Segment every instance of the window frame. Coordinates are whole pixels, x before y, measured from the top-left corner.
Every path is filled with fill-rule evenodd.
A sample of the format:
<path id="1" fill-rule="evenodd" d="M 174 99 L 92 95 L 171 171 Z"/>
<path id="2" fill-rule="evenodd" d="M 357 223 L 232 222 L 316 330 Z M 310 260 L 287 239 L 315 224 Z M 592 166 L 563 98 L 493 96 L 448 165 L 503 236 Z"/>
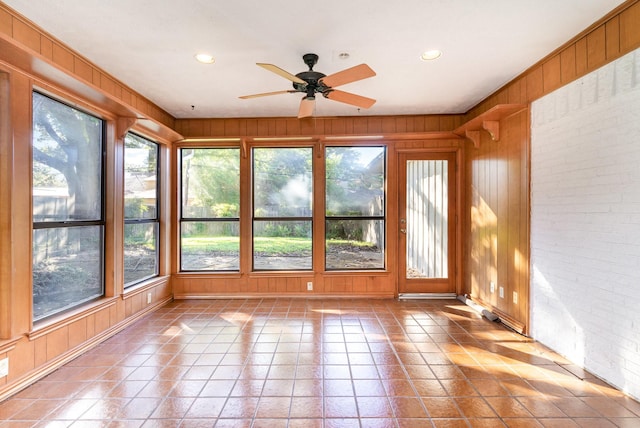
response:
<path id="1" fill-rule="evenodd" d="M 155 224 L 155 237 L 156 241 L 155 256 L 155 273 L 135 280 L 127 283 L 123 278 L 124 285 L 123 286 L 125 290 L 152 278 L 157 278 L 160 274 L 160 260 L 161 230 L 161 195 L 161 152 L 159 143 L 134 132 L 128 132 L 125 136 L 125 140 L 130 134 L 154 146 L 155 148 L 156 160 L 155 177 L 156 175 L 155 198 L 155 218 L 144 218 L 130 219 L 126 218 L 126 212 L 123 218 L 123 235 L 127 224 Z M 126 172 L 126 144 L 123 139 L 123 148 L 124 152 L 123 157 L 125 160 L 123 163 L 123 170 Z M 123 240 L 123 254 L 125 249 L 124 238 Z M 126 187 L 122 189 L 126 192 Z"/>
<path id="2" fill-rule="evenodd" d="M 92 117 L 100 121 L 100 190 L 100 203 L 99 218 L 90 220 L 79 220 L 67 219 L 59 221 L 34 221 L 33 206 L 30 214 L 31 218 L 31 248 L 33 248 L 34 231 L 50 229 L 72 229 L 98 225 L 100 243 L 99 248 L 100 268 L 100 294 L 85 298 L 56 310 L 37 317 L 33 309 L 34 301 L 33 289 L 31 298 L 32 310 L 31 318 L 33 323 L 39 323 L 82 306 L 90 302 L 96 301 L 106 296 L 106 250 L 107 236 L 106 207 L 107 203 L 106 196 L 107 140 L 107 120 L 88 110 L 79 107 L 71 102 L 50 95 L 33 87 L 31 91 L 31 104 L 32 108 L 31 121 L 32 132 L 31 139 L 30 177 L 33 178 L 33 148 L 34 140 L 33 129 L 35 124 L 33 111 L 34 95 L 41 96 L 66 107 Z M 31 267 L 31 277 L 33 282 L 34 267 L 32 254 Z M 32 201 L 33 199 L 33 181 L 30 187 Z"/>
<path id="3" fill-rule="evenodd" d="M 355 271 L 372 272 L 381 272 L 387 270 L 387 239 L 388 191 L 387 187 L 388 179 L 388 146 L 383 144 L 336 144 L 323 146 L 324 178 L 323 184 L 324 198 L 324 208 L 323 213 L 325 234 L 323 243 L 324 253 L 324 261 L 323 272 L 351 272 Z M 326 168 L 327 156 L 327 150 L 341 148 L 381 148 L 383 156 L 383 184 L 382 188 L 384 199 L 382 206 L 382 213 L 376 216 L 372 215 L 367 216 L 361 215 L 357 216 L 339 215 L 327 215 L 328 198 L 327 189 L 327 172 Z M 383 240 L 384 244 L 382 250 L 382 266 L 378 268 L 365 268 L 361 267 L 345 268 L 329 268 L 327 265 L 327 235 L 328 225 L 330 221 L 349 221 L 347 220 L 364 221 L 382 221 Z"/>
<path id="4" fill-rule="evenodd" d="M 251 256 L 251 272 L 258 272 L 310 272 L 314 271 L 314 258 L 315 254 L 314 247 L 314 241 L 316 225 L 314 216 L 316 209 L 314 202 L 317 190 L 317 186 L 315 174 L 315 147 L 308 145 L 254 145 L 250 151 L 250 169 L 249 173 L 251 178 L 250 190 L 251 212 L 250 226 L 251 230 L 250 240 Z M 267 149 L 271 150 L 302 149 L 306 149 L 310 151 L 311 161 L 311 212 L 309 216 L 302 217 L 290 216 L 283 216 L 279 217 L 273 216 L 256 216 L 255 213 L 255 152 L 256 148 L 258 150 Z M 256 221 L 289 222 L 310 222 L 311 239 L 311 246 L 310 267 L 306 269 L 273 269 L 255 268 L 255 233 L 254 226 Z"/>
<path id="5" fill-rule="evenodd" d="M 178 166 L 178 208 L 178 247 L 177 252 L 179 257 L 178 270 L 181 273 L 205 273 L 228 274 L 239 273 L 241 269 L 242 239 L 242 223 L 240 217 L 242 210 L 242 199 L 241 188 L 242 174 L 241 149 L 237 146 L 209 146 L 205 147 L 199 146 L 184 146 L 178 148 L 178 154 L 177 158 Z M 238 217 L 185 217 L 183 208 L 184 206 L 183 194 L 184 172 L 183 163 L 185 150 L 230 150 L 228 149 L 238 150 L 238 185 L 239 189 L 238 212 Z M 238 253 L 239 262 L 237 269 L 183 269 L 183 259 L 182 232 L 184 223 L 198 223 L 208 223 L 236 222 L 239 230 L 238 239 L 239 248 Z"/>

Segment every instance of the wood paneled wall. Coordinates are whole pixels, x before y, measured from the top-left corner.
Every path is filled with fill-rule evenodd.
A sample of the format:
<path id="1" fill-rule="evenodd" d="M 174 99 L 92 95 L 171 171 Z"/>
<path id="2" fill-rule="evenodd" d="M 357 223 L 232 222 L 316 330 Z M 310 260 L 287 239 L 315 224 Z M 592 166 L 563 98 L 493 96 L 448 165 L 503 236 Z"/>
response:
<path id="1" fill-rule="evenodd" d="M 177 267 L 179 234 L 179 227 L 175 218 L 173 245 L 175 268 L 172 280 L 174 297 L 180 299 L 226 297 L 274 297 L 283 295 L 305 297 L 332 296 L 371 298 L 392 298 L 397 295 L 398 259 L 397 247 L 398 233 L 397 151 L 426 151 L 461 152 L 464 142 L 448 131 L 449 138 L 440 138 L 432 139 L 426 134 L 424 139 L 390 140 L 372 140 L 376 144 L 384 144 L 387 148 L 386 221 L 386 268 L 382 271 L 358 272 L 346 272 L 324 271 L 320 263 L 314 262 L 315 270 L 307 272 L 259 272 L 241 271 L 235 274 L 211 273 L 179 273 Z M 315 226 L 314 235 L 321 238 L 314 240 L 314 254 L 324 252 L 324 235 L 323 212 L 314 213 Z M 246 218 L 241 220 L 241 227 L 249 231 L 244 237 L 246 242 L 251 240 L 249 210 Z M 241 255 L 240 266 L 251 266 L 251 251 L 243 251 Z M 250 205 L 251 195 L 247 192 L 241 196 L 241 205 L 246 207 Z M 309 281 L 313 282 L 313 291 L 307 291 L 306 285 Z M 273 119 L 277 123 L 286 123 L 289 119 Z M 323 201 L 316 201 L 313 206 L 323 206 Z M 322 163 L 324 158 L 316 158 L 316 162 Z M 317 164 L 315 170 L 322 170 L 321 165 Z M 321 174 L 316 180 L 325 180 Z M 457 288 L 461 290 L 461 277 Z M 462 262 L 460 252 L 458 264 Z M 277 141 L 273 144 L 283 145 Z M 315 150 L 323 150 L 319 146 Z"/>
<path id="2" fill-rule="evenodd" d="M 467 213 L 465 217 L 465 292 L 496 311 L 515 327 L 526 332 L 529 319 L 529 132 L 529 108 L 500 121 L 500 140 L 493 142 L 486 132 L 481 132 L 482 140 L 478 149 L 468 142 L 465 147 L 467 185 Z M 534 100 L 584 75 L 640 46 L 640 1 L 628 1 L 480 103 L 466 114 L 465 123 L 500 104 L 529 104 Z M 498 288 L 494 293 L 490 292 L 490 282 L 504 288 L 505 298 L 498 297 Z M 518 292 L 518 304 L 513 302 L 513 292 Z"/>
<path id="3" fill-rule="evenodd" d="M 0 43 L 0 49 L 4 50 L 6 56 L 11 55 L 12 63 L 19 64 L 21 68 L 34 74 L 38 74 L 38 70 L 56 68 L 64 72 L 58 74 L 53 71 L 47 76 L 41 76 L 60 84 L 64 81 L 69 82 L 66 77 L 70 76 L 78 81 L 97 89 L 102 97 L 106 96 L 112 98 L 116 103 L 120 103 L 129 107 L 135 112 L 137 117 L 148 119 L 170 128 L 174 128 L 174 118 L 166 112 L 145 98 L 117 80 L 66 46 L 62 42 L 35 26 L 30 21 L 0 2 L 0 39 L 5 43 Z"/>
<path id="4" fill-rule="evenodd" d="M 465 239 L 465 278 L 466 292 L 474 299 L 494 310 L 523 332 L 528 323 L 529 269 L 529 191 L 528 140 L 529 109 L 525 109 L 500 121 L 500 141 L 493 141 L 487 132 L 481 135 L 480 147 L 476 148 L 469 142 L 465 145 L 466 161 L 466 202 L 467 212 L 465 216 L 467 233 Z M 504 291 L 504 298 L 499 297 L 500 286 Z M 489 289 L 492 282 L 495 286 L 494 293 Z M 513 300 L 515 291 L 518 299 Z"/>
<path id="5" fill-rule="evenodd" d="M 262 137 L 293 136 L 313 136 L 322 137 L 326 136 L 377 135 L 395 137 L 399 135 L 415 136 L 422 133 L 428 133 L 432 135 L 439 132 L 449 133 L 463 122 L 463 115 L 415 115 L 413 116 L 372 116 L 350 117 L 325 117 L 301 119 L 291 118 L 247 118 L 225 119 L 179 119 L 175 121 L 176 131 L 187 138 L 210 137 Z"/>
<path id="6" fill-rule="evenodd" d="M 147 313 L 165 304 L 172 299 L 168 242 L 161 246 L 160 276 L 127 290 L 123 286 L 123 172 L 124 134 L 130 128 L 161 143 L 163 174 L 161 188 L 170 189 L 170 142 L 181 137 L 173 129 L 173 118 L 11 11 L 0 3 L 0 184 L 0 322 L 0 358 L 9 358 L 9 375 L 0 378 L 0 400 L 69 361 Z M 31 96 L 35 88 L 82 107 L 103 118 L 107 126 L 105 269 L 105 297 L 80 308 L 34 324 L 32 320 L 31 219 Z M 169 236 L 171 206 L 167 197 L 162 207 L 161 234 Z"/>

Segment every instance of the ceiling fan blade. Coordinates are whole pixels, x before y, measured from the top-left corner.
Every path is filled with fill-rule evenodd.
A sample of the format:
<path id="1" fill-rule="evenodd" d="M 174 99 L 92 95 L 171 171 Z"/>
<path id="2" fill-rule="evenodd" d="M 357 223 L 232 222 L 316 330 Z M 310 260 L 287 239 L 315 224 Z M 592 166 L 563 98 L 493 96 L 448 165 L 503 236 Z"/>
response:
<path id="1" fill-rule="evenodd" d="M 306 82 L 298 77 L 272 64 L 262 63 L 257 63 L 257 65 L 263 68 L 289 80 L 296 83 L 302 84 L 306 84 Z"/>
<path id="2" fill-rule="evenodd" d="M 329 99 L 356 106 L 362 108 L 369 108 L 374 105 L 377 100 L 366 97 L 343 91 L 339 90 L 332 90 L 325 92 L 324 96 Z"/>
<path id="3" fill-rule="evenodd" d="M 343 70 L 320 79 L 320 82 L 331 88 L 375 76 L 376 74 L 367 64 L 361 64 L 356 66 Z"/>
<path id="4" fill-rule="evenodd" d="M 238 97 L 241 99 L 248 99 L 261 97 L 275 95 L 287 93 L 293 93 L 298 91 L 290 90 L 281 90 L 283 91 L 278 91 L 263 93 L 248 95 Z"/>
<path id="5" fill-rule="evenodd" d="M 315 98 L 306 96 L 302 98 L 298 114 L 298 118 L 303 118 L 312 116 L 314 111 L 315 103 Z"/>

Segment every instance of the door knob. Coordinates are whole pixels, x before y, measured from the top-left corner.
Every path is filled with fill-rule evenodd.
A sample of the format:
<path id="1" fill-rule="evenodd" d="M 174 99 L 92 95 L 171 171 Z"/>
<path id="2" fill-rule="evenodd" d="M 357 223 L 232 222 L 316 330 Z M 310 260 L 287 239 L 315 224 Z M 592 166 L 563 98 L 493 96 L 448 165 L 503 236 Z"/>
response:
<path id="1" fill-rule="evenodd" d="M 406 229 L 402 228 L 401 230 L 400 228 L 400 232 L 407 234 L 406 233 Z"/>

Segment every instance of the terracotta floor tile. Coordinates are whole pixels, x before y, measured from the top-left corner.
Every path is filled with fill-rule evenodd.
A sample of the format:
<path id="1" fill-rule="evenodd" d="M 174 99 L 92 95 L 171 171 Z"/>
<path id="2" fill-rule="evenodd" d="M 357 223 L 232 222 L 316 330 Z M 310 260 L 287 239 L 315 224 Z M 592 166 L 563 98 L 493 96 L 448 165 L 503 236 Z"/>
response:
<path id="1" fill-rule="evenodd" d="M 477 397 L 456 397 L 454 399 L 463 415 L 470 418 L 476 417 L 477 418 L 489 418 L 497 416 L 493 409 L 489 405 L 483 398 Z"/>
<path id="2" fill-rule="evenodd" d="M 260 398 L 256 411 L 256 418 L 284 418 L 288 418 L 291 404 L 291 397 L 268 397 L 264 396 Z"/>
<path id="3" fill-rule="evenodd" d="M 453 398 L 447 397 L 430 397 L 422 399 L 423 403 L 427 410 L 429 417 L 434 418 L 461 418 L 462 416 L 456 403 Z"/>
<path id="4" fill-rule="evenodd" d="M 356 399 L 359 416 L 362 418 L 394 418 L 394 413 L 390 404 L 386 397 L 357 397 Z"/>
<path id="5" fill-rule="evenodd" d="M 228 418 L 233 419 L 251 419 L 255 414 L 259 398 L 255 397 L 230 397 L 224 405 L 219 417 L 224 419 Z"/>
<path id="6" fill-rule="evenodd" d="M 192 405 L 186 413 L 185 417 L 190 418 L 217 418 L 221 411 L 226 401 L 226 398 L 218 397 L 199 397 L 194 400 Z"/>
<path id="7" fill-rule="evenodd" d="M 182 419 L 186 413 L 194 402 L 195 398 L 179 398 L 167 397 L 159 404 L 151 415 L 151 419 Z"/>
<path id="8" fill-rule="evenodd" d="M 358 412 L 356 402 L 354 397 L 325 397 L 324 404 L 325 418 L 358 418 Z"/>
<path id="9" fill-rule="evenodd" d="M 444 427 L 640 427 L 640 404 L 539 344 L 480 317 L 456 301 L 414 301 L 317 299 L 281 299 L 177 301 L 159 309 L 0 404 L 0 427 L 104 427 L 117 428 L 212 427 L 365 428 Z"/>
<path id="10" fill-rule="evenodd" d="M 389 401 L 394 412 L 396 418 L 427 418 L 428 416 L 422 400 L 416 397 L 402 397 L 390 396 Z"/>

